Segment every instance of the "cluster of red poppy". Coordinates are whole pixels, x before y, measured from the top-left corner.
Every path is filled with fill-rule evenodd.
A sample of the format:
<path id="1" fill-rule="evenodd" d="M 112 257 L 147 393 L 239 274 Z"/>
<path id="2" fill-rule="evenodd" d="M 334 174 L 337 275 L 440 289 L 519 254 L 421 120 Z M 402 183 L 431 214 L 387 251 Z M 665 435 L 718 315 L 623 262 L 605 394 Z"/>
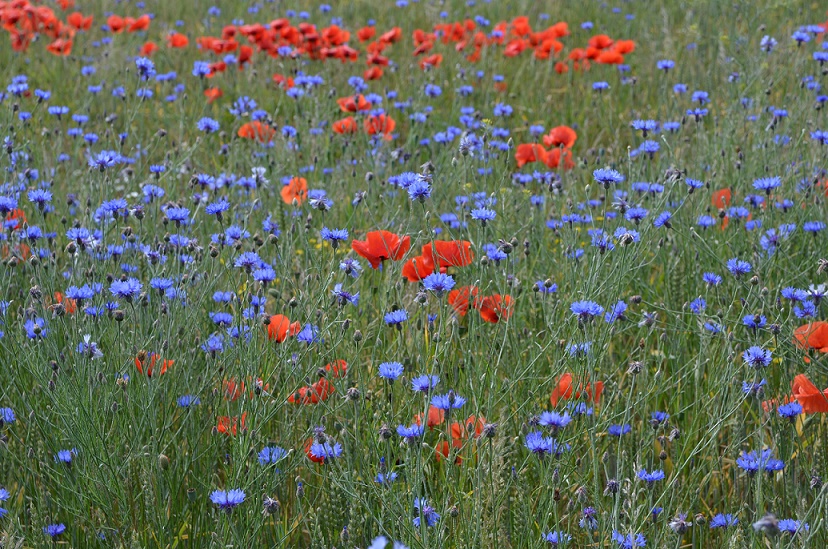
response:
<path id="1" fill-rule="evenodd" d="M 577 138 L 577 133 L 571 127 L 562 125 L 553 128 L 543 138 L 544 145 L 552 148 L 548 150 L 539 144 L 521 144 L 516 148 L 515 157 L 518 169 L 529 163 L 538 162 L 542 163 L 551 169 L 555 169 L 561 166 L 567 170 L 574 168 L 572 148 Z"/>
<path id="2" fill-rule="evenodd" d="M 482 416 L 471 415 L 463 422 L 452 422 L 450 429 L 451 444 L 447 441 L 440 441 L 435 446 L 435 458 L 439 461 L 450 457 L 451 449 L 461 450 L 466 440 L 471 438 L 478 439 L 482 434 L 486 419 Z M 430 405 L 426 415 L 426 426 L 431 430 L 445 423 L 445 411 L 432 405 Z M 415 414 L 412 422 L 418 426 L 422 425 L 422 414 Z M 458 453 L 455 457 L 455 463 L 460 464 L 464 458 Z"/>
<path id="3" fill-rule="evenodd" d="M 71 53 L 75 32 L 79 30 L 88 30 L 92 23 L 92 16 L 85 17 L 77 11 L 68 16 L 65 23 L 59 19 L 52 9 L 47 6 L 37 6 L 26 0 L 16 0 L 6 1 L 0 0 L 0 26 L 9 34 L 13 50 L 22 52 L 27 50 L 34 38 L 39 35 L 47 36 L 52 40 L 47 46 L 47 51 L 57 56 L 66 56 Z M 73 0 L 61 0 L 59 4 L 63 10 L 71 9 L 74 5 Z"/>
<path id="4" fill-rule="evenodd" d="M 364 131 L 369 135 L 383 134 L 387 139 L 396 127 L 396 123 L 389 115 L 383 114 L 369 116 L 364 119 L 363 124 Z M 371 105 L 362 94 L 358 94 L 353 96 L 344 97 L 337 99 L 337 103 L 342 111 L 346 113 L 360 113 L 370 111 Z M 333 123 L 332 129 L 335 133 L 342 134 L 348 134 L 357 133 L 359 126 L 353 116 L 349 116 Z"/>
<path id="5" fill-rule="evenodd" d="M 324 371 L 320 371 L 319 379 L 311 385 L 301 387 L 295 392 L 288 397 L 287 401 L 292 404 L 313 405 L 317 404 L 326 400 L 335 392 L 335 386 L 326 378 L 329 375 L 334 378 L 344 377 L 348 369 L 348 365 L 346 361 L 339 359 L 328 364 L 324 367 Z"/>

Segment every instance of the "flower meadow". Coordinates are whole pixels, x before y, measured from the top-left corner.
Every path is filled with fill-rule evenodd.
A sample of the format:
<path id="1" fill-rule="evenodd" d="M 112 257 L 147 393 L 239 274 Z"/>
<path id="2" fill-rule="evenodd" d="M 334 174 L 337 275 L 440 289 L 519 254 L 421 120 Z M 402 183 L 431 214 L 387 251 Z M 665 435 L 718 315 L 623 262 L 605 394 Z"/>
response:
<path id="1" fill-rule="evenodd" d="M 828 445 L 828 207 L 828 16 L 817 2 L 526 2 L 406 0 L 374 2 L 0 0 L 0 220 L 0 547 L 296 547 L 325 548 L 576 547 L 819 548 L 828 545 Z"/>

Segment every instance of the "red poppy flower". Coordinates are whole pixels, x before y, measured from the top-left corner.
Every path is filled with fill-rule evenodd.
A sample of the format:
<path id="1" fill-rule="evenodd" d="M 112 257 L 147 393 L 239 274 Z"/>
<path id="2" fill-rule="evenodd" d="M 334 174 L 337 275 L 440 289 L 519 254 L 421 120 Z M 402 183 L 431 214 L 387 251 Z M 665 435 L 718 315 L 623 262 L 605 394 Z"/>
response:
<path id="1" fill-rule="evenodd" d="M 565 149 L 555 148 L 548 152 L 544 163 L 551 169 L 556 169 L 560 167 L 561 159 L 563 156 L 563 169 L 568 170 L 574 168 L 574 162 L 571 149 Z"/>
<path id="2" fill-rule="evenodd" d="M 557 406 L 558 401 L 562 399 L 567 399 L 575 398 L 579 398 L 583 395 L 587 401 L 593 402 L 597 404 L 603 391 L 604 385 L 602 381 L 595 382 L 594 386 L 587 383 L 582 393 L 581 385 L 579 383 L 576 390 L 573 387 L 573 376 L 569 373 L 565 373 L 559 379 L 550 397 L 550 401 L 553 406 Z"/>
<path id="3" fill-rule="evenodd" d="M 603 34 L 599 34 L 601 35 L 596 35 L 590 38 L 588 42 L 588 46 L 600 50 L 608 48 L 613 45 L 614 41 L 608 36 Z"/>
<path id="4" fill-rule="evenodd" d="M 517 146 L 515 154 L 515 159 L 517 163 L 517 167 L 520 168 L 529 163 L 536 162 L 541 162 L 546 163 L 546 158 L 548 151 L 538 144 L 521 144 Z"/>
<path id="5" fill-rule="evenodd" d="M 473 286 L 464 286 L 450 291 L 448 295 L 448 302 L 453 308 L 458 315 L 462 317 L 466 315 L 470 306 L 476 306 L 476 297 L 478 293 L 477 287 Z"/>
<path id="6" fill-rule="evenodd" d="M 366 118 L 363 123 L 363 127 L 368 135 L 383 134 L 389 137 L 397 125 L 393 118 L 384 114 L 379 114 L 381 115 L 371 116 Z"/>
<path id="7" fill-rule="evenodd" d="M 371 109 L 371 103 L 367 101 L 362 94 L 358 94 L 354 96 L 344 97 L 337 99 L 337 103 L 343 112 L 349 112 L 353 113 L 361 111 L 366 111 Z"/>
<path id="8" fill-rule="evenodd" d="M 159 361 L 159 356 L 157 353 L 142 351 L 135 357 L 134 362 L 137 369 L 141 374 L 151 378 L 155 372 L 156 363 Z M 158 376 L 165 374 L 168 368 L 174 364 L 173 360 L 164 359 L 160 361 L 160 368 L 158 372 Z"/>
<path id="9" fill-rule="evenodd" d="M 431 429 L 444 423 L 445 419 L 445 411 L 430 404 L 427 414 L 426 424 L 429 429 Z M 422 425 L 422 419 L 421 414 L 416 414 L 413 419 L 413 422 L 417 425 Z"/>
<path id="10" fill-rule="evenodd" d="M 187 36 L 179 33 L 173 33 L 167 36 L 167 43 L 168 47 L 178 49 L 186 47 L 189 43 L 189 40 Z"/>
<path id="11" fill-rule="evenodd" d="M 800 374 L 794 377 L 792 384 L 792 395 L 803 408 L 803 411 L 807 414 L 828 412 L 828 389 L 821 391 L 804 374 Z"/>
<path id="12" fill-rule="evenodd" d="M 91 15 L 85 17 L 82 13 L 78 12 L 74 12 L 67 16 L 67 22 L 69 25 L 77 30 L 88 30 L 90 29 L 94 19 L 95 18 Z"/>
<path id="13" fill-rule="evenodd" d="M 294 82 L 293 78 L 284 76 L 280 74 L 274 74 L 272 77 L 273 82 L 278 86 L 283 89 L 288 90 L 294 87 Z"/>
<path id="14" fill-rule="evenodd" d="M 365 42 L 371 39 L 375 36 L 376 32 L 376 28 L 372 26 L 367 26 L 362 28 L 357 31 L 357 36 L 360 42 Z"/>
<path id="15" fill-rule="evenodd" d="M 383 76 L 383 70 L 378 66 L 372 66 L 371 68 L 367 69 L 363 72 L 363 76 L 364 80 L 368 81 L 377 80 Z"/>
<path id="16" fill-rule="evenodd" d="M 241 421 L 239 423 L 239 418 L 236 416 L 228 417 L 230 416 L 218 416 L 217 421 L 217 432 L 228 435 L 237 436 L 237 429 L 240 424 L 242 431 L 246 431 L 246 420 L 247 412 L 244 412 L 241 417 Z"/>
<path id="17" fill-rule="evenodd" d="M 554 67 L 556 72 L 556 73 L 561 74 L 568 72 L 569 68 L 565 63 L 561 62 L 557 62 Z"/>
<path id="18" fill-rule="evenodd" d="M 636 46 L 634 41 L 630 40 L 617 40 L 613 46 L 612 49 L 622 55 L 625 55 L 634 51 Z"/>
<path id="19" fill-rule="evenodd" d="M 402 35 L 402 31 L 400 27 L 395 27 L 380 36 L 379 41 L 386 43 L 392 43 L 396 42 L 401 39 Z"/>
<path id="20" fill-rule="evenodd" d="M 496 323 L 502 320 L 508 320 L 513 311 L 513 300 L 510 295 L 502 296 L 499 293 L 494 295 L 484 297 L 478 300 L 475 306 L 479 311 L 482 319 L 487 322 L 492 323 Z"/>
<path id="21" fill-rule="evenodd" d="M 267 333 L 268 339 L 276 341 L 280 343 L 284 341 L 289 336 L 294 336 L 301 331 L 301 326 L 299 322 L 291 323 L 287 316 L 279 314 L 270 317 L 270 321 L 267 327 Z"/>
<path id="22" fill-rule="evenodd" d="M 353 117 L 350 116 L 343 119 L 337 121 L 332 124 L 332 132 L 339 134 L 352 134 L 358 132 L 358 125 Z"/>
<path id="23" fill-rule="evenodd" d="M 378 268 L 382 261 L 389 259 L 396 261 L 400 260 L 408 251 L 410 247 L 410 236 L 399 237 L 401 236 L 384 230 L 367 232 L 365 241 L 359 241 L 355 239 L 352 242 L 352 249 L 358 254 L 367 260 L 374 269 Z"/>
<path id="24" fill-rule="evenodd" d="M 552 128 L 547 135 L 543 136 L 543 141 L 546 146 L 553 147 L 563 146 L 566 148 L 571 148 L 577 139 L 577 134 L 573 128 L 563 125 Z"/>
<path id="25" fill-rule="evenodd" d="M 425 278 L 434 272 L 434 264 L 430 254 L 426 255 L 417 256 L 405 262 L 402 269 L 402 276 L 410 282 L 417 282 Z"/>
<path id="26" fill-rule="evenodd" d="M 67 298 L 65 298 L 61 292 L 56 291 L 54 294 L 55 302 L 63 305 L 66 312 L 70 315 L 76 313 L 77 307 L 76 300 Z M 24 260 L 26 254 L 20 254 L 24 256 Z"/>
<path id="27" fill-rule="evenodd" d="M 123 31 L 125 26 L 125 22 L 123 18 L 117 15 L 112 15 L 107 18 L 107 25 L 112 33 L 119 33 Z"/>
<path id="28" fill-rule="evenodd" d="M 732 193 L 730 189 L 724 188 L 725 189 L 720 189 L 714 192 L 711 199 L 711 203 L 714 207 L 719 209 L 723 209 L 729 206 L 731 202 L 732 197 Z"/>
<path id="29" fill-rule="evenodd" d="M 223 386 L 223 399 L 230 401 L 235 401 L 244 393 L 245 385 L 243 381 L 237 382 L 236 379 L 225 379 L 222 384 Z"/>
<path id="30" fill-rule="evenodd" d="M 210 103 L 214 102 L 217 99 L 223 96 L 223 91 L 219 88 L 209 88 L 204 90 L 204 95 L 207 99 L 207 102 Z"/>
<path id="31" fill-rule="evenodd" d="M 62 56 L 67 56 L 72 52 L 73 41 L 69 39 L 59 38 L 51 42 L 47 47 L 47 51 L 55 55 Z"/>
<path id="32" fill-rule="evenodd" d="M 625 58 L 618 51 L 614 50 L 607 50 L 601 52 L 595 59 L 597 63 L 604 64 L 623 64 Z"/>
<path id="33" fill-rule="evenodd" d="M 252 121 L 241 126 L 238 131 L 238 136 L 242 138 L 259 140 L 259 142 L 266 143 L 270 141 L 274 136 L 276 132 L 273 128 L 259 121 Z"/>
<path id="34" fill-rule="evenodd" d="M 292 204 L 296 200 L 298 204 L 302 204 L 307 198 L 308 188 L 306 179 L 301 177 L 292 177 L 288 184 L 283 186 L 280 192 L 282 199 L 287 204 Z"/>
<path id="35" fill-rule="evenodd" d="M 423 71 L 427 68 L 434 68 L 438 67 L 442 63 L 443 57 L 441 54 L 432 54 L 422 59 L 419 64 L 419 66 Z"/>
<path id="36" fill-rule="evenodd" d="M 131 32 L 144 31 L 148 30 L 151 20 L 149 16 L 145 14 L 136 19 L 128 25 L 127 31 L 131 33 Z"/>
<path id="37" fill-rule="evenodd" d="M 338 359 L 330 363 L 325 366 L 325 370 L 331 373 L 334 378 L 344 377 L 347 372 L 348 366 L 347 361 L 340 359 Z"/>
<path id="38" fill-rule="evenodd" d="M 290 404 L 315 405 L 328 399 L 335 391 L 333 384 L 325 378 L 321 378 L 310 386 L 305 386 L 300 388 L 294 393 L 289 396 L 287 400 Z"/>
<path id="39" fill-rule="evenodd" d="M 153 41 L 148 41 L 143 45 L 139 51 L 140 56 L 150 57 L 159 49 L 156 43 L 152 42 Z"/>
<path id="40" fill-rule="evenodd" d="M 806 350 L 813 349 L 821 353 L 828 353 L 828 322 L 820 321 L 816 321 L 799 327 L 794 331 L 794 344 L 798 347 Z M 804 362 L 809 363 L 810 359 L 806 356 Z"/>

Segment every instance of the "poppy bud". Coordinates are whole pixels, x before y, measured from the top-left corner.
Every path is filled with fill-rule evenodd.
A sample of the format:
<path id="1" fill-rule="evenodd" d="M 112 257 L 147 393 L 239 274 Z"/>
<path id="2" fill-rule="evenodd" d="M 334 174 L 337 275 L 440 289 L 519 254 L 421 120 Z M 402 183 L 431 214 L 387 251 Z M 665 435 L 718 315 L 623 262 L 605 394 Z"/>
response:
<path id="1" fill-rule="evenodd" d="M 665 461 L 668 457 L 668 455 L 666 451 L 662 450 L 659 455 L 659 459 L 662 461 Z"/>
<path id="2" fill-rule="evenodd" d="M 380 437 L 384 440 L 386 440 L 390 439 L 393 435 L 392 431 L 391 430 L 388 426 L 387 424 L 383 424 L 380 428 L 379 433 Z"/>
<path id="3" fill-rule="evenodd" d="M 758 276 L 754 276 L 750 279 L 750 283 L 755 286 L 759 284 L 759 280 Z"/>
<path id="4" fill-rule="evenodd" d="M 294 308 L 298 306 L 298 302 L 295 297 L 293 297 L 289 300 L 288 305 L 289 307 Z"/>
<path id="5" fill-rule="evenodd" d="M 459 514 L 459 510 L 457 506 L 453 505 L 449 510 L 449 514 L 452 518 L 456 518 Z"/>
<path id="6" fill-rule="evenodd" d="M 165 455 L 161 453 L 158 457 L 158 462 L 159 468 L 163 470 L 167 470 L 169 468 L 170 462 L 169 458 Z"/>
<path id="7" fill-rule="evenodd" d="M 359 330 L 357 330 L 354 332 L 353 339 L 356 343 L 357 342 L 361 341 L 363 337 L 361 331 Z"/>

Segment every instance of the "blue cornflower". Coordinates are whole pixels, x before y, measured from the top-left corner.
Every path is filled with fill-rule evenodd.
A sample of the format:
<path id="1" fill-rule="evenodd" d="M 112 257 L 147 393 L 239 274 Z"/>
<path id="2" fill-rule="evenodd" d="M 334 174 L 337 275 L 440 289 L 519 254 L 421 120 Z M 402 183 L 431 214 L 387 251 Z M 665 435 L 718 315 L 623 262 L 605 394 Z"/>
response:
<path id="1" fill-rule="evenodd" d="M 653 221 L 653 226 L 657 228 L 663 227 L 668 228 L 672 228 L 671 220 L 672 216 L 672 213 L 668 211 L 664 211 L 657 216 Z"/>
<path id="2" fill-rule="evenodd" d="M 784 469 L 784 462 L 774 458 L 771 450 L 766 448 L 759 453 L 752 451 L 748 453 L 744 452 L 736 459 L 736 464 L 748 473 L 748 475 L 752 476 L 761 469 L 769 473 Z"/>
<path id="3" fill-rule="evenodd" d="M 104 172 L 108 168 L 110 168 L 116 165 L 120 159 L 120 155 L 113 151 L 101 151 L 96 155 L 88 157 L 88 164 L 90 168 L 97 168 L 100 172 Z"/>
<path id="4" fill-rule="evenodd" d="M 408 186 L 407 189 L 411 200 L 418 200 L 423 203 L 431 194 L 431 187 L 428 181 L 423 178 L 419 178 Z"/>
<path id="5" fill-rule="evenodd" d="M 297 341 L 311 345 L 312 343 L 323 342 L 323 340 L 320 335 L 320 330 L 318 326 L 310 324 L 305 324 L 296 336 Z"/>
<path id="6" fill-rule="evenodd" d="M 815 317 L 817 313 L 817 308 L 815 303 L 810 301 L 802 301 L 801 306 L 797 305 L 793 307 L 793 312 L 797 318 L 806 318 Z"/>
<path id="7" fill-rule="evenodd" d="M 454 393 L 454 391 L 450 391 L 444 395 L 434 395 L 431 400 L 431 405 L 441 410 L 459 409 L 466 403 L 466 399 Z"/>
<path id="8" fill-rule="evenodd" d="M 578 317 L 579 321 L 583 322 L 590 321 L 595 317 L 601 315 L 605 309 L 595 302 L 583 300 L 585 301 L 579 301 L 572 303 L 570 309 L 573 314 Z"/>
<path id="9" fill-rule="evenodd" d="M 171 221 L 175 222 L 177 226 L 183 223 L 186 224 L 190 214 L 190 209 L 183 207 L 172 207 L 167 209 L 165 212 L 166 217 Z"/>
<path id="10" fill-rule="evenodd" d="M 383 378 L 389 381 L 393 381 L 397 379 L 403 373 L 404 369 L 403 365 L 398 362 L 384 362 L 379 365 L 378 370 L 378 375 Z"/>
<path id="11" fill-rule="evenodd" d="M 424 392 L 426 393 L 433 389 L 439 383 L 440 379 L 437 375 L 422 375 L 412 380 L 412 390 L 419 392 Z"/>
<path id="12" fill-rule="evenodd" d="M 592 507 L 587 507 L 582 510 L 583 517 L 579 521 L 579 526 L 584 529 L 588 530 L 593 531 L 598 529 L 598 521 L 596 517 L 597 511 Z"/>
<path id="13" fill-rule="evenodd" d="M 616 170 L 608 168 L 601 168 L 593 171 L 593 177 L 595 181 L 602 184 L 607 189 L 611 183 L 618 184 L 622 183 L 626 178 Z"/>
<path id="14" fill-rule="evenodd" d="M 14 411 L 10 408 L 6 407 L 4 408 L 0 408 L 0 421 L 6 424 L 11 424 L 16 421 L 16 417 Z"/>
<path id="15" fill-rule="evenodd" d="M 223 197 L 217 201 L 213 202 L 209 204 L 205 207 L 205 212 L 209 215 L 215 215 L 219 222 L 223 221 L 222 220 L 222 214 L 230 208 L 230 203 L 226 200 L 227 199 Z"/>
<path id="16" fill-rule="evenodd" d="M 649 472 L 645 469 L 641 469 L 637 474 L 638 478 L 646 482 L 650 487 L 657 481 L 663 480 L 666 476 L 662 470 L 654 470 Z"/>
<path id="17" fill-rule="evenodd" d="M 432 273 L 423 279 L 423 285 L 426 290 L 433 292 L 439 297 L 443 295 L 444 293 L 450 291 L 455 286 L 455 282 L 452 276 L 440 273 Z"/>
<path id="18" fill-rule="evenodd" d="M 323 240 L 331 243 L 331 247 L 335 249 L 338 248 L 339 243 L 348 239 L 349 234 L 347 229 L 331 229 L 324 227 L 320 232 L 320 236 Z"/>
<path id="19" fill-rule="evenodd" d="M 781 186 L 781 177 L 768 177 L 766 178 L 762 178 L 756 179 L 753 183 L 754 189 L 761 190 L 765 191 L 768 196 L 774 188 L 775 189 Z"/>
<path id="20" fill-rule="evenodd" d="M 747 396 L 759 396 L 764 392 L 764 387 L 768 382 L 763 378 L 760 382 L 753 382 L 743 381 L 742 385 L 742 389 L 743 393 Z"/>
<path id="21" fill-rule="evenodd" d="M 385 473 L 379 472 L 375 478 L 375 482 L 381 485 L 389 485 L 396 481 L 399 475 L 395 472 Z"/>
<path id="22" fill-rule="evenodd" d="M 410 426 L 398 425 L 396 431 L 399 436 L 406 439 L 410 442 L 414 442 L 418 438 L 422 436 L 424 431 L 424 427 L 415 423 Z"/>
<path id="23" fill-rule="evenodd" d="M 691 96 L 691 101 L 698 102 L 701 106 L 709 102 L 709 94 L 705 91 L 695 91 Z"/>
<path id="24" fill-rule="evenodd" d="M 495 219 L 496 215 L 496 211 L 486 208 L 476 208 L 471 211 L 471 215 L 472 219 L 480 221 L 482 226 L 485 226 L 489 222 Z"/>
<path id="25" fill-rule="evenodd" d="M 689 306 L 690 310 L 695 314 L 702 314 L 706 308 L 706 301 L 702 297 L 698 297 L 691 302 Z"/>
<path id="26" fill-rule="evenodd" d="M 349 303 L 355 306 L 359 304 L 359 291 L 355 295 L 343 290 L 343 286 L 341 283 L 337 283 L 333 289 L 332 294 L 337 298 L 337 302 L 342 306 Z"/>
<path id="27" fill-rule="evenodd" d="M 825 229 L 826 225 L 824 222 L 818 221 L 808 221 L 803 224 L 803 231 L 811 233 L 815 236 L 819 232 Z"/>
<path id="28" fill-rule="evenodd" d="M 656 66 L 657 69 L 667 72 L 675 66 L 675 62 L 672 60 L 665 59 L 657 61 Z"/>
<path id="29" fill-rule="evenodd" d="M 707 272 L 703 274 L 702 279 L 708 286 L 718 286 L 722 281 L 722 277 L 714 273 Z"/>
<path id="30" fill-rule="evenodd" d="M 143 284 L 138 280 L 134 278 L 128 278 L 123 281 L 119 280 L 113 281 L 109 289 L 111 294 L 116 297 L 125 299 L 129 302 L 141 292 L 143 288 Z"/>
<path id="31" fill-rule="evenodd" d="M 553 454 L 559 456 L 570 448 L 568 444 L 559 444 L 553 437 L 544 437 L 542 432 L 537 431 L 527 434 L 524 440 L 524 445 L 532 452 L 542 457 L 548 454 Z"/>
<path id="32" fill-rule="evenodd" d="M 244 492 L 240 489 L 233 489 L 228 491 L 220 490 L 213 491 L 210 496 L 211 502 L 223 510 L 229 511 L 243 502 L 246 496 Z"/>
<path id="33" fill-rule="evenodd" d="M 758 346 L 752 346 L 745 351 L 742 355 L 744 361 L 751 367 L 757 369 L 766 367 L 771 364 L 772 356 L 772 351 L 764 349 Z"/>
<path id="34" fill-rule="evenodd" d="M 194 61 L 193 66 L 192 75 L 201 78 L 205 77 L 211 72 L 210 67 L 208 62 L 204 61 Z"/>
<path id="35" fill-rule="evenodd" d="M 198 130 L 208 134 L 217 132 L 220 128 L 219 122 L 211 118 L 207 117 L 203 117 L 197 121 L 196 126 Z"/>
<path id="36" fill-rule="evenodd" d="M 247 272 L 251 272 L 255 268 L 262 266 L 263 262 L 257 253 L 253 252 L 244 252 L 237 257 L 234 263 L 234 267 L 239 268 L 244 268 Z"/>
<path id="37" fill-rule="evenodd" d="M 565 532 L 559 531 L 553 531 L 544 535 L 544 540 L 556 547 L 561 544 L 565 544 L 571 540 L 571 536 Z"/>
<path id="38" fill-rule="evenodd" d="M 343 451 L 341 444 L 337 443 L 332 444 L 329 442 L 319 443 L 321 442 L 316 442 L 311 445 L 310 454 L 315 458 L 324 460 L 326 462 L 340 457 Z"/>
<path id="39" fill-rule="evenodd" d="M 744 325 L 755 330 L 762 328 L 767 324 L 767 318 L 763 315 L 756 314 L 752 315 L 746 315 L 743 319 L 743 325 Z"/>
<path id="40" fill-rule="evenodd" d="M 790 419 L 791 421 L 795 421 L 796 417 L 803 413 L 803 407 L 799 403 L 794 401 L 787 404 L 780 405 L 777 410 L 780 417 Z"/>
<path id="41" fill-rule="evenodd" d="M 186 408 L 200 404 L 200 400 L 197 396 L 191 395 L 183 395 L 177 399 L 177 403 L 179 407 Z"/>
<path id="42" fill-rule="evenodd" d="M 289 453 L 284 449 L 278 446 L 264 447 L 258 454 L 258 460 L 261 465 L 265 465 L 274 464 L 286 457 Z"/>
<path id="43" fill-rule="evenodd" d="M 567 411 L 562 414 L 555 412 L 551 412 L 545 411 L 539 416 L 538 424 L 544 426 L 549 427 L 553 433 L 569 424 L 572 420 L 572 418 Z"/>
<path id="44" fill-rule="evenodd" d="M 649 212 L 645 208 L 639 207 L 632 207 L 627 210 L 624 215 L 626 220 L 633 222 L 637 225 L 647 216 Z"/>
<path id="45" fill-rule="evenodd" d="M 738 518 L 731 514 L 723 514 L 719 513 L 712 518 L 710 522 L 710 529 L 721 528 L 725 528 L 737 525 L 739 522 Z"/>
<path id="46" fill-rule="evenodd" d="M 656 428 L 660 425 L 666 423 L 670 416 L 668 413 L 660 411 L 655 411 L 651 413 L 651 417 L 650 422 L 653 427 Z"/>
<path id="47" fill-rule="evenodd" d="M 690 178 L 686 178 L 685 183 L 688 188 L 688 193 L 692 193 L 694 190 L 702 188 L 705 186 L 705 183 L 699 180 L 694 179 Z"/>
<path id="48" fill-rule="evenodd" d="M 808 532 L 810 528 L 808 523 L 801 523 L 800 521 L 792 519 L 783 519 L 778 521 L 778 529 L 782 532 L 786 533 L 792 536 L 799 533 Z"/>
<path id="49" fill-rule="evenodd" d="M 27 196 L 29 201 L 37 205 L 38 209 L 43 210 L 47 204 L 52 201 L 52 193 L 45 189 L 34 189 L 28 191 Z"/>
<path id="50" fill-rule="evenodd" d="M 58 451 L 53 460 L 57 463 L 63 463 L 69 465 L 71 465 L 73 458 L 77 453 L 77 449 L 73 449 L 69 450 L 62 450 Z"/>
<path id="51" fill-rule="evenodd" d="M 646 547 L 646 540 L 642 533 L 634 534 L 632 533 L 624 535 L 613 529 L 612 534 L 612 539 L 620 549 L 634 549 L 640 547 Z"/>
<path id="52" fill-rule="evenodd" d="M 623 435 L 631 432 L 631 425 L 629 424 L 618 425 L 618 424 L 609 425 L 608 432 L 609 435 L 619 437 Z"/>
<path id="53" fill-rule="evenodd" d="M 419 528 L 421 524 L 421 517 L 425 519 L 427 527 L 431 527 L 435 526 L 441 517 L 433 507 L 429 506 L 425 498 L 418 498 L 414 500 L 414 507 L 418 513 L 413 519 L 413 525 L 417 528 Z"/>
<path id="54" fill-rule="evenodd" d="M 62 523 L 57 524 L 51 524 L 43 527 L 43 532 L 50 537 L 54 538 L 60 535 L 65 532 L 66 526 Z"/>
<path id="55" fill-rule="evenodd" d="M 609 89 L 610 87 L 609 83 L 604 81 L 597 81 L 599 82 L 594 82 L 592 85 L 592 90 L 600 92 Z"/>
<path id="56" fill-rule="evenodd" d="M 408 312 L 404 309 L 398 309 L 398 310 L 387 313 L 384 315 L 384 319 L 385 323 L 389 326 L 396 326 L 401 328 L 402 323 L 408 320 Z"/>
<path id="57" fill-rule="evenodd" d="M 144 80 L 148 80 L 154 76 L 155 76 L 156 72 L 154 64 L 150 59 L 144 57 L 140 57 L 135 60 L 135 64 L 138 71 L 140 77 Z"/>
<path id="58" fill-rule="evenodd" d="M 727 261 L 726 266 L 729 272 L 738 278 L 751 272 L 752 268 L 751 264 L 746 261 L 740 260 L 737 258 L 733 258 Z"/>

